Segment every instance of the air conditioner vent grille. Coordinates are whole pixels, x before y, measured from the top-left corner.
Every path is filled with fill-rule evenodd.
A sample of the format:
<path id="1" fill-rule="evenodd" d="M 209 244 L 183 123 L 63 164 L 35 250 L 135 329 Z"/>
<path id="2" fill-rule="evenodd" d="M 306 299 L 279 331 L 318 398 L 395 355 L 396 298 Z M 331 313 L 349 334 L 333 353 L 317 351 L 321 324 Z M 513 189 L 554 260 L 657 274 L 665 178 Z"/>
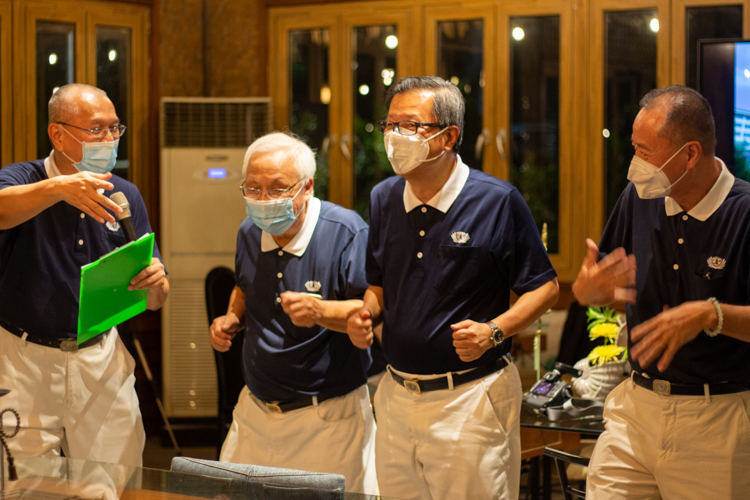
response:
<path id="1" fill-rule="evenodd" d="M 270 131 L 272 127 L 271 105 L 270 98 L 257 102 L 216 102 L 184 101 L 180 102 L 168 101 L 163 102 L 164 147 L 215 147 L 220 148 L 239 147 L 246 148 L 257 138 Z"/>

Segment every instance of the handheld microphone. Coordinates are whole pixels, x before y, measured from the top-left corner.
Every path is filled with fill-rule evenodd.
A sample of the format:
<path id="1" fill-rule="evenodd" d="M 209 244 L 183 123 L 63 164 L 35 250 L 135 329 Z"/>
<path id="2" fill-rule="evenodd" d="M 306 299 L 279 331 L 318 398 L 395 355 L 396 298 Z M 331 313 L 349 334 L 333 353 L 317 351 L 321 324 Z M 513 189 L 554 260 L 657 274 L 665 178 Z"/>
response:
<path id="1" fill-rule="evenodd" d="M 138 239 L 137 234 L 132 219 L 128 201 L 123 192 L 115 192 L 109 198 L 123 209 L 123 212 L 116 217 L 123 229 L 125 235 L 128 242 L 132 242 Z"/>

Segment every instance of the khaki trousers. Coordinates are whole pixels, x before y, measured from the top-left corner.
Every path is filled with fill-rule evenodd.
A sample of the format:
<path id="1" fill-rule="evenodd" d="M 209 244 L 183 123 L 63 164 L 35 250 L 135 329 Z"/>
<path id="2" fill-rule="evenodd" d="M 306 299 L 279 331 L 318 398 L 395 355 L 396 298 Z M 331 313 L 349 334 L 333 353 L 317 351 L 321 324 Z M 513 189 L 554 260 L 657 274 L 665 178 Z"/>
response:
<path id="1" fill-rule="evenodd" d="M 587 478 L 587 499 L 665 499 L 669 500 L 750 499 L 750 391 L 718 396 L 663 396 L 638 386 L 628 379 L 616 387 L 607 398 L 604 411 L 606 430 L 597 440 Z"/>

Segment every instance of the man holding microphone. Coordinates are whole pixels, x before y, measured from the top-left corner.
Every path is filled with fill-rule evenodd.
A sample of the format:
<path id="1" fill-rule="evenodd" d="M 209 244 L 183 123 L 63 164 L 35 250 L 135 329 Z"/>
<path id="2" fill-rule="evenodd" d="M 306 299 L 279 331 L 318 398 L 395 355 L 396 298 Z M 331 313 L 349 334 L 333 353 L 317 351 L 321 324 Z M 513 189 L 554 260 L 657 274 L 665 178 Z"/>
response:
<path id="1" fill-rule="evenodd" d="M 113 105 L 102 90 L 85 84 L 71 84 L 62 87 L 50 98 L 48 134 L 55 148 L 47 159 L 11 164 L 0 170 L 0 388 L 12 389 L 2 402 L 17 410 L 21 418 L 21 431 L 9 444 L 16 459 L 63 452 L 67 457 L 140 466 L 145 438 L 134 382 L 134 362 L 113 328 L 77 346 L 76 342 L 81 268 L 128 242 L 114 216 L 123 210 L 106 196 L 104 191 L 121 191 L 129 199 L 133 222 L 139 235 L 152 231 L 141 195 L 133 184 L 110 173 L 116 160 L 118 142 L 126 127 L 120 123 Z M 151 263 L 131 280 L 129 290 L 148 290 L 147 308 L 154 311 L 162 306 L 170 288 L 157 246 Z"/>

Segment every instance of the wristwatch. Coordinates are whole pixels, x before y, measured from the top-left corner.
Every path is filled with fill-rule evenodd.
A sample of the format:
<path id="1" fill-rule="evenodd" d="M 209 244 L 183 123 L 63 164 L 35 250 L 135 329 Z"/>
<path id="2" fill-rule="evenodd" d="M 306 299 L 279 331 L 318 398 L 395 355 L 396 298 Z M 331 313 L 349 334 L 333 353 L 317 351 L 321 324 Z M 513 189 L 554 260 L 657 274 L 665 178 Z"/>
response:
<path id="1" fill-rule="evenodd" d="M 492 342 L 494 347 L 500 346 L 505 338 L 503 332 L 494 322 L 490 321 L 486 323 L 490 328 L 491 332 L 490 338 Z"/>

